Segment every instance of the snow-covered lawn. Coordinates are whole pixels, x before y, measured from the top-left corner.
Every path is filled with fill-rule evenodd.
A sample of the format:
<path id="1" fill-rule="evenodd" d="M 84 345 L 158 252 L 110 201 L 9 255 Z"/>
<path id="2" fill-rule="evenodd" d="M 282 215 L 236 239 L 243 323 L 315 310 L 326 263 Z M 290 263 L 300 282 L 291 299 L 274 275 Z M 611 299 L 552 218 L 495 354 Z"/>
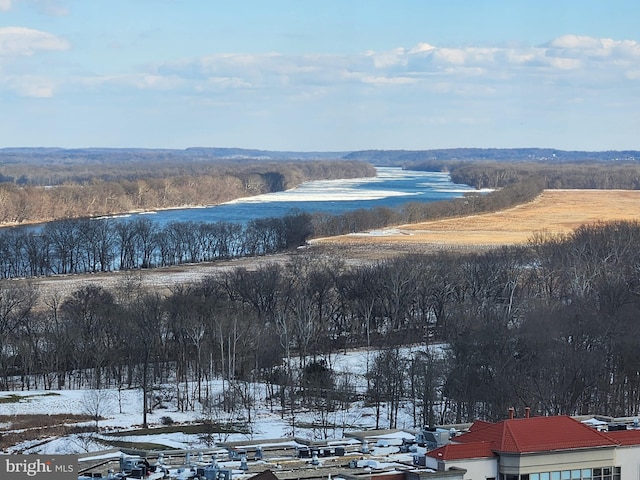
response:
<path id="1" fill-rule="evenodd" d="M 0 416 L 9 416 L 36 414 L 87 414 L 99 402 L 99 433 L 84 433 L 24 442 L 6 449 L 6 453 L 63 454 L 97 452 L 110 447 L 103 440 L 152 444 L 180 449 L 206 449 L 223 442 L 249 442 L 257 440 L 301 438 L 311 440 L 329 438 L 343 438 L 345 431 L 370 429 L 375 427 L 375 410 L 359 402 L 352 403 L 348 409 L 329 412 L 324 421 L 324 429 L 317 426 L 321 419 L 317 412 L 307 411 L 286 412 L 283 416 L 278 408 L 271 409 L 266 399 L 266 386 L 256 383 L 253 387 L 256 400 L 251 412 L 250 433 L 214 434 L 165 433 L 138 435 L 132 435 L 130 431 L 142 426 L 142 393 L 140 389 L 123 390 L 111 389 L 99 390 L 76 390 L 0 392 Z M 174 404 L 167 403 L 164 408 L 158 408 L 148 415 L 149 427 L 161 427 L 169 423 L 176 425 L 187 425 L 207 419 L 213 422 L 227 423 L 234 421 L 246 421 L 246 411 L 238 410 L 234 415 L 228 414 L 207 412 L 199 405 L 188 411 L 179 411 Z M 363 390 L 367 351 L 361 350 L 331 355 L 330 365 L 337 374 L 347 372 L 353 376 L 359 391 Z M 409 430 L 414 429 L 410 405 L 400 412 L 398 427 Z M 210 387 L 213 392 L 222 393 L 223 382 L 214 382 Z M 381 426 L 388 425 L 388 420 L 382 417 Z M 20 397 L 20 401 L 9 401 L 12 396 Z M 83 425 L 92 426 L 95 422 L 88 421 Z"/>

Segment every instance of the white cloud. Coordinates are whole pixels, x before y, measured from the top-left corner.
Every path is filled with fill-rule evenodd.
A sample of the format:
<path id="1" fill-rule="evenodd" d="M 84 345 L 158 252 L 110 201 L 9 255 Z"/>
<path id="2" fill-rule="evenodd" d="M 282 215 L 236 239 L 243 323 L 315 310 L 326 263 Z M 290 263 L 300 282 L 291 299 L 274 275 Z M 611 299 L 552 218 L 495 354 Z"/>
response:
<path id="1" fill-rule="evenodd" d="M 16 0 L 19 2 L 31 5 L 41 14 L 53 16 L 65 16 L 69 14 L 69 10 L 64 5 L 62 0 Z M 0 0 L 0 12 L 4 11 L 8 11 L 15 7 L 13 0 Z"/>
<path id="2" fill-rule="evenodd" d="M 130 76 L 126 80 L 140 89 L 165 90 L 171 90 L 180 86 L 184 82 L 177 77 L 146 74 Z"/>
<path id="3" fill-rule="evenodd" d="M 414 54 L 428 52 L 432 51 L 436 49 L 436 47 L 427 43 L 420 43 L 416 45 L 416 46 L 409 50 L 409 54 Z"/>
<path id="4" fill-rule="evenodd" d="M 0 57 L 23 56 L 30 56 L 39 51 L 54 51 L 67 50 L 70 46 L 67 41 L 55 35 L 49 33 L 23 27 L 0 27 Z"/>
<path id="5" fill-rule="evenodd" d="M 401 85 L 414 84 L 417 80 L 413 78 L 401 77 L 392 77 L 374 76 L 366 75 L 359 78 L 363 83 L 377 85 Z"/>
<path id="6" fill-rule="evenodd" d="M 578 69 L 582 65 L 581 60 L 574 58 L 549 57 L 548 61 L 551 66 L 557 69 L 562 70 L 567 70 Z"/>
<path id="7" fill-rule="evenodd" d="M 603 44 L 601 39 L 585 36 L 581 36 L 569 34 L 557 38 L 550 41 L 548 45 L 553 48 L 570 49 L 587 49 L 591 50 L 601 48 Z"/>
<path id="8" fill-rule="evenodd" d="M 93 88 L 110 87 L 133 87 L 142 90 L 166 91 L 175 90 L 185 84 L 185 80 L 179 77 L 168 75 L 160 75 L 154 74 L 140 73 L 138 74 L 100 75 L 78 78 L 72 81 L 77 85 Z"/>
<path id="9" fill-rule="evenodd" d="M 55 82 L 52 80 L 45 77 L 30 75 L 24 75 L 22 76 L 15 76 L 0 78 L 0 85 L 4 84 L 8 90 L 15 92 L 18 95 L 23 97 L 40 98 L 49 98 L 53 96 L 55 88 Z"/>
<path id="10" fill-rule="evenodd" d="M 462 49 L 443 48 L 439 48 L 434 50 L 434 58 L 438 63 L 443 64 L 464 65 L 467 60 L 467 52 Z"/>
<path id="11" fill-rule="evenodd" d="M 46 97 L 65 84 L 107 94 L 128 89 L 169 92 L 200 99 L 226 97 L 229 102 L 251 101 L 266 102 L 277 100 L 318 102 L 330 96 L 355 102 L 358 98 L 369 96 L 393 102 L 396 97 L 413 98 L 441 95 L 443 99 L 466 101 L 506 98 L 525 92 L 534 99 L 534 90 L 549 98 L 594 98 L 585 91 L 617 90 L 619 95 L 634 84 L 640 74 L 640 44 L 633 40 L 602 39 L 566 34 L 543 45 L 465 46 L 433 45 L 427 42 L 381 51 L 369 51 L 358 54 L 316 54 L 288 55 L 280 53 L 218 53 L 153 65 L 142 71 L 116 72 L 93 76 L 76 77 L 70 75 L 56 83 L 55 89 L 46 83 L 33 83 L 30 89 L 25 88 L 19 93 Z M 4 58 L 28 57 L 38 52 L 64 50 L 70 47 L 66 40 L 48 33 L 20 27 L 0 27 L 0 67 Z"/>
<path id="12" fill-rule="evenodd" d="M 540 54 L 539 49 L 528 48 L 514 49 L 505 49 L 502 53 L 507 63 L 515 66 L 522 65 L 531 64 L 539 59 Z"/>
<path id="13" fill-rule="evenodd" d="M 151 75 L 143 82 L 138 81 L 137 88 L 154 88 L 156 83 L 181 89 L 183 93 L 206 96 L 217 92 L 239 90 L 258 95 L 318 98 L 318 96 L 357 91 L 359 96 L 393 88 L 394 92 L 410 95 L 436 91 L 446 85 L 446 96 L 468 98 L 507 95 L 533 88 L 576 89 L 611 89 L 613 85 L 634 80 L 640 70 L 640 44 L 632 40 L 613 40 L 574 35 L 565 35 L 538 46 L 511 44 L 503 46 L 437 46 L 426 42 L 384 51 L 369 51 L 353 55 L 303 55 L 232 53 L 210 55 L 157 65 L 146 74 Z M 367 85 L 367 90 L 353 90 L 358 84 Z"/>
<path id="14" fill-rule="evenodd" d="M 68 50 L 70 46 L 66 40 L 49 33 L 22 27 L 0 27 L 0 73 L 0 85 L 20 96 L 38 98 L 47 98 L 53 96 L 55 90 L 55 86 L 58 82 L 45 74 L 39 75 L 36 67 L 31 66 L 25 69 L 23 65 L 16 69 L 11 68 L 18 62 L 19 57 L 28 58 L 39 52 Z M 32 72 L 28 74 L 17 74 L 26 71 Z"/>
<path id="15" fill-rule="evenodd" d="M 53 86 L 45 83 L 38 84 L 22 84 L 15 89 L 22 96 L 36 98 L 49 98 L 53 96 L 54 90 Z"/>
<path id="16" fill-rule="evenodd" d="M 373 59 L 373 63 L 376 69 L 383 69 L 392 67 L 400 65 L 406 65 L 407 60 L 406 53 L 404 48 L 398 48 L 391 51 L 379 53 L 371 52 L 366 56 L 368 56 Z"/>
<path id="17" fill-rule="evenodd" d="M 30 3 L 34 4 L 38 11 L 46 15 L 57 16 L 67 16 L 69 12 L 68 8 L 64 6 L 63 2 L 59 0 L 25 0 Z"/>
<path id="18" fill-rule="evenodd" d="M 179 89 L 182 93 L 206 96 L 215 92 L 244 91 L 255 95 L 302 96 L 316 97 L 321 94 L 351 90 L 359 84 L 367 85 L 369 94 L 374 89 L 392 88 L 416 94 L 420 90 L 433 91 L 439 85 L 450 85 L 446 93 L 453 96 L 498 95 L 515 89 L 540 88 L 544 85 L 555 88 L 610 88 L 614 84 L 635 79 L 640 71 L 640 45 L 637 41 L 603 39 L 574 35 L 565 35 L 540 46 L 516 45 L 481 47 L 437 46 L 424 42 L 411 47 L 401 47 L 384 51 L 369 51 L 353 55 L 302 55 L 235 53 L 215 54 L 159 64 L 147 71 L 108 81 L 143 89 Z"/>
<path id="19" fill-rule="evenodd" d="M 614 59 L 623 60 L 640 60 L 640 43 L 632 40 L 616 40 L 608 38 L 595 38 L 583 36 L 569 35 L 565 35 L 549 42 L 547 52 L 551 56 L 579 59 L 600 60 Z"/>

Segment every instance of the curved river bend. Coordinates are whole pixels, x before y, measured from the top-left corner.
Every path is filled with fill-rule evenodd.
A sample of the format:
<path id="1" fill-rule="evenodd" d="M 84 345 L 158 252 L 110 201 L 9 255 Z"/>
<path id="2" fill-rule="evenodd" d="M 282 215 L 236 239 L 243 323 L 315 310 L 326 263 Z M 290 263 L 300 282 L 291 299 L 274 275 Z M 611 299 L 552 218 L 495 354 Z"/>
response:
<path id="1" fill-rule="evenodd" d="M 378 177 L 343 180 L 327 180 L 306 182 L 291 190 L 238 199 L 221 205 L 193 208 L 164 210 L 120 216 L 119 217 L 135 218 L 139 215 L 146 215 L 161 225 L 177 221 L 246 223 L 251 220 L 261 218 L 281 217 L 294 210 L 312 213 L 317 212 L 332 214 L 339 214 L 354 210 L 381 207 L 398 207 L 408 202 L 430 202 L 460 197 L 466 193 L 474 191 L 473 187 L 453 183 L 448 174 L 444 173 L 403 170 L 398 167 L 377 167 Z"/>

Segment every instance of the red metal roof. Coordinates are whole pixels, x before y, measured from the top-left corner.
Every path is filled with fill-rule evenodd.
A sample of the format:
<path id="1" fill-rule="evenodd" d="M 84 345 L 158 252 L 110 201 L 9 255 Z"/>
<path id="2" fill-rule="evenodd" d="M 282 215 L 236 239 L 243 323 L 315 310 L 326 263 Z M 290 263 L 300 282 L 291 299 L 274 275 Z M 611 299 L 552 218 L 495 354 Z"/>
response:
<path id="1" fill-rule="evenodd" d="M 620 430 L 616 431 L 605 432 L 607 436 L 620 445 L 625 446 L 635 446 L 640 445 L 640 430 Z"/>
<path id="2" fill-rule="evenodd" d="M 469 431 L 473 431 L 493 425 L 493 423 L 491 422 L 486 421 L 482 420 L 477 420 L 472 423 L 472 424 L 469 429 Z"/>
<path id="3" fill-rule="evenodd" d="M 473 443 L 450 443 L 427 453 L 427 456 L 441 460 L 460 460 L 465 459 L 488 458 L 495 456 L 490 442 L 477 442 Z"/>
<path id="4" fill-rule="evenodd" d="M 492 446 L 493 451 L 500 453 L 526 453 L 601 447 L 613 447 L 617 445 L 616 441 L 606 434 L 598 431 L 568 416 L 553 416 L 551 417 L 536 417 L 511 419 L 487 425 L 486 422 L 464 434 L 455 437 L 454 442 L 466 443 L 489 442 Z"/>

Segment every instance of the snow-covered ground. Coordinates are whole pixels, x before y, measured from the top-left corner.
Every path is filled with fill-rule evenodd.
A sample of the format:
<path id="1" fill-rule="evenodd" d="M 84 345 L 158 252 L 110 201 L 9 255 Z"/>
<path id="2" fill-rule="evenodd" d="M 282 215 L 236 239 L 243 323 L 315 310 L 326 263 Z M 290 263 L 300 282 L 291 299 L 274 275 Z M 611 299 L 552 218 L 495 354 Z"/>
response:
<path id="1" fill-rule="evenodd" d="M 320 420 L 319 414 L 309 411 L 289 412 L 282 416 L 278 408 L 271 409 L 266 400 L 266 387 L 260 384 L 252 385 L 256 400 L 252 410 L 251 432 L 243 434 L 218 434 L 210 435 L 179 433 L 167 433 L 132 436 L 125 432 L 142 425 L 142 393 L 140 389 L 124 390 L 74 390 L 7 392 L 0 392 L 0 415 L 47 414 L 88 414 L 98 403 L 101 418 L 99 422 L 100 433 L 77 434 L 18 444 L 8 449 L 5 453 L 64 454 L 96 452 L 109 448 L 99 440 L 109 435 L 109 440 L 114 440 L 113 433 L 123 432 L 115 438 L 120 441 L 145 442 L 178 449 L 205 449 L 222 442 L 248 442 L 267 439 L 298 438 L 313 440 L 328 438 L 343 438 L 346 431 L 371 429 L 375 427 L 375 413 L 373 407 L 367 407 L 361 402 L 352 403 L 349 409 L 330 412 L 324 422 L 327 426 L 321 429 L 307 426 Z M 188 424 L 206 419 L 222 422 L 246 419 L 246 412 L 241 410 L 227 417 L 220 413 L 206 413 L 199 404 L 189 411 L 180 411 L 168 401 L 164 408 L 158 408 L 148 415 L 148 424 L 152 427 L 165 425 L 169 417 L 174 424 Z M 336 373 L 349 372 L 362 390 L 365 381 L 363 376 L 367 363 L 367 351 L 362 351 L 334 354 L 330 359 L 330 365 Z M 410 404 L 400 412 L 398 427 L 409 430 L 414 429 Z M 219 380 L 210 386 L 215 395 L 222 392 L 223 383 Z M 21 396 L 21 401 L 2 402 L 2 397 Z M 388 426 L 385 409 L 382 409 L 381 428 Z M 420 347 L 406 349 L 406 354 Z"/>

